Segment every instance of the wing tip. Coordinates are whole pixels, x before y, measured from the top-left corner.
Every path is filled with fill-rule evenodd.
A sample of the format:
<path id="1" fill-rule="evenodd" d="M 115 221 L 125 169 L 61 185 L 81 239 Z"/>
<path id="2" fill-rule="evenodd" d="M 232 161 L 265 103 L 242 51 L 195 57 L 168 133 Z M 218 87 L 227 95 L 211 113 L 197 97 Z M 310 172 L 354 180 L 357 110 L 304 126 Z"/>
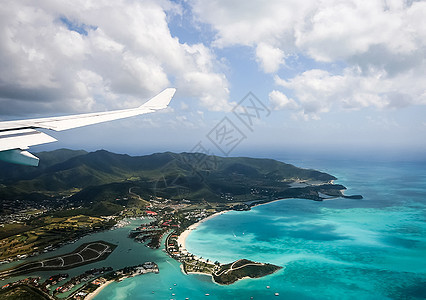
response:
<path id="1" fill-rule="evenodd" d="M 161 92 L 139 107 L 140 108 L 161 109 L 166 108 L 169 104 L 175 93 L 177 89 L 175 88 L 166 88 Z"/>

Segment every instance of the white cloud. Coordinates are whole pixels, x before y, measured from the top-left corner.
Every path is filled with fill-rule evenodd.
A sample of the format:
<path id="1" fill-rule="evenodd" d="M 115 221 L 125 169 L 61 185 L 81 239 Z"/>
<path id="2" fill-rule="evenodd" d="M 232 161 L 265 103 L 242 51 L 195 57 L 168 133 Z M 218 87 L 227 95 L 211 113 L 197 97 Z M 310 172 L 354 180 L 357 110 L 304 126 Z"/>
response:
<path id="1" fill-rule="evenodd" d="M 404 55 L 409 54 L 421 47 L 425 47 L 425 41 L 420 40 L 424 26 L 424 20 L 410 18 L 413 15 L 417 15 L 419 10 L 426 13 L 426 3 L 415 2 L 410 6 L 406 5 L 404 1 L 392 1 L 392 5 L 386 1 L 344 1 L 330 0 L 319 6 L 315 14 L 295 32 L 296 44 L 299 48 L 306 50 L 313 59 L 324 61 L 332 61 L 338 59 L 347 59 L 355 55 L 366 53 L 374 46 L 381 45 L 391 53 Z"/>
<path id="2" fill-rule="evenodd" d="M 96 109 L 131 106 L 171 85 L 177 87 L 181 96 L 190 96 L 200 100 L 200 104 L 211 110 L 227 109 L 229 93 L 227 79 L 218 66 L 215 55 L 208 48 L 201 44 L 190 45 L 181 43 L 171 35 L 167 22 L 166 11 L 170 14 L 179 13 L 180 7 L 168 1 L 129 1 L 119 0 L 114 2 L 88 1 L 7 1 L 0 8 L 0 81 L 0 102 L 2 114 L 21 112 L 86 111 Z"/>
<path id="3" fill-rule="evenodd" d="M 269 100 L 272 107 L 272 109 L 276 110 L 285 109 L 294 110 L 299 108 L 299 106 L 293 99 L 289 99 L 286 95 L 279 91 L 275 90 L 273 90 L 273 91 L 269 93 Z"/>
<path id="4" fill-rule="evenodd" d="M 372 45 L 384 45 L 393 53 L 409 53 L 426 44 L 424 29 L 426 25 L 424 16 L 426 12 L 426 3 L 422 1 L 408 1 L 398 0 L 394 1 L 332 0 L 318 1 L 308 0 L 302 1 L 292 0 L 284 1 L 278 0 L 264 1 L 258 0 L 250 1 L 238 0 L 234 1 L 220 0 L 214 0 L 207 2 L 199 0 L 191 2 L 198 21 L 210 24 L 217 33 L 215 43 L 219 47 L 238 45 L 256 46 L 263 43 L 273 48 L 280 48 L 285 54 L 294 51 L 300 51 L 307 52 L 313 59 L 331 61 L 338 59 L 346 59 L 356 54 L 367 52 Z"/>
<path id="5" fill-rule="evenodd" d="M 285 65 L 284 57 L 284 53 L 281 49 L 272 47 L 269 45 L 264 43 L 260 43 L 256 48 L 256 52 L 257 60 L 260 64 L 262 68 L 265 73 L 274 73 L 279 70 L 280 65 Z"/>
<path id="6" fill-rule="evenodd" d="M 389 107 L 396 108 L 411 105 L 426 105 L 426 29 L 426 1 L 408 1 L 400 0 L 384 1 L 378 0 L 366 1 L 360 0 L 288 1 L 274 0 L 234 1 L 218 0 L 204 1 L 199 0 L 191 2 L 194 11 L 199 22 L 210 24 L 216 34 L 213 44 L 218 47 L 227 47 L 235 45 L 244 45 L 252 47 L 256 50 L 256 60 L 265 73 L 273 73 L 293 68 L 301 71 L 295 77 L 277 80 L 301 107 L 300 114 L 316 118 L 322 113 L 334 108 L 347 109 L 357 109 L 365 107 Z M 303 57 L 307 57 L 319 63 L 315 67 Z M 273 93 L 275 101 L 279 103 L 277 94 Z M 290 61 L 286 57 L 292 57 L 293 66 Z"/>
<path id="7" fill-rule="evenodd" d="M 423 92 L 426 85 L 426 77 L 418 78 L 413 82 L 413 75 L 404 73 L 395 77 L 389 77 L 384 70 L 370 70 L 368 75 L 363 74 L 361 68 L 346 68 L 342 75 L 335 75 L 323 70 L 315 69 L 307 71 L 289 80 L 284 80 L 277 76 L 275 78 L 276 84 L 292 91 L 300 104 L 303 114 L 314 118 L 318 118 L 320 113 L 329 112 L 332 108 L 349 109 L 359 109 L 369 107 L 374 107 L 379 109 L 388 108 L 396 108 L 405 107 L 411 105 L 422 105 L 426 104 L 426 98 Z"/>
<path id="8" fill-rule="evenodd" d="M 232 108 L 232 104 L 227 101 L 229 93 L 228 83 L 225 74 L 208 72 L 214 67 L 212 64 L 214 57 L 210 50 L 202 44 L 196 44 L 191 46 L 184 44 L 184 49 L 190 54 L 194 61 L 193 66 L 189 64 L 184 66 L 185 72 L 179 75 L 177 79 L 178 85 L 182 90 L 186 94 L 193 97 L 198 97 L 204 105 L 206 107 L 213 111 L 228 111 Z"/>
<path id="9" fill-rule="evenodd" d="M 271 0 L 266 2 L 262 0 L 253 0 L 251 1 L 239 0 L 230 1 L 226 0 L 214 0 L 208 1 L 196 0 L 190 2 L 197 21 L 210 24 L 217 33 L 214 43 L 217 47 L 225 47 L 235 45 L 241 45 L 254 46 L 260 43 L 283 45 L 287 43 L 293 39 L 291 32 L 295 22 L 299 19 L 304 17 L 311 9 L 311 4 L 316 2 L 312 0 L 299 1 L 297 0 Z"/>

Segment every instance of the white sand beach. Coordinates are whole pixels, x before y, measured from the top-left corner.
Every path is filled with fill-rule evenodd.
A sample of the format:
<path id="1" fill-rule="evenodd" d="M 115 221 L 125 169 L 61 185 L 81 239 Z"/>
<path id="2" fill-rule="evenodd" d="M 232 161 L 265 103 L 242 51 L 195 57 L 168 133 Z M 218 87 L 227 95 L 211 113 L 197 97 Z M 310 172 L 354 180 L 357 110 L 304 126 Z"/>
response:
<path id="1" fill-rule="evenodd" d="M 190 226 L 180 235 L 179 236 L 177 240 L 178 244 L 179 246 L 180 244 L 180 249 L 186 249 L 185 242 L 186 238 L 188 237 L 192 230 L 195 230 L 198 226 L 204 222 L 213 218 L 226 212 L 228 211 L 222 211 L 211 215 L 208 217 L 199 221 L 200 222 L 195 223 Z"/>
<path id="2" fill-rule="evenodd" d="M 111 281 L 108 281 L 103 284 L 94 291 L 86 296 L 84 299 L 87 300 L 91 300 L 97 296 L 104 288 L 113 282 L 115 281 L 113 280 L 109 280 Z"/>

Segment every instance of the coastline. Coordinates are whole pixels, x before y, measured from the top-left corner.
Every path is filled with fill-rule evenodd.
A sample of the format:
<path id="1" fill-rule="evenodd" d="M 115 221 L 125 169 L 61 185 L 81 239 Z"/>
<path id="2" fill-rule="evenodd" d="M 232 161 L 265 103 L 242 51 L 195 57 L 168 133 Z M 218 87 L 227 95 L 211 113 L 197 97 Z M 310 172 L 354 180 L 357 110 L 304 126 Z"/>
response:
<path id="1" fill-rule="evenodd" d="M 95 298 L 104 288 L 116 280 L 109 280 L 103 284 L 94 291 L 85 296 L 84 300 L 91 300 Z"/>
<path id="2" fill-rule="evenodd" d="M 178 236 L 177 241 L 180 250 L 186 250 L 186 246 L 185 242 L 191 231 L 196 229 L 199 225 L 207 221 L 227 212 L 231 211 L 233 210 L 226 210 L 218 212 L 217 212 L 195 223 L 191 225 L 187 228 Z M 252 206 L 250 207 L 254 207 L 279 201 L 285 200 L 288 199 L 293 199 L 291 198 L 285 198 L 281 199 L 278 199 L 267 202 L 262 203 L 258 203 Z M 306 199 L 309 200 L 311 199 Z"/>
<path id="3" fill-rule="evenodd" d="M 191 231 L 196 229 L 199 225 L 213 218 L 225 213 L 229 211 L 230 210 L 226 210 L 224 211 L 218 212 L 211 215 L 189 226 L 185 231 L 180 234 L 177 240 L 178 244 L 180 249 L 186 249 L 185 242 Z"/>
<path id="4" fill-rule="evenodd" d="M 274 203 L 280 201 L 287 200 L 291 200 L 296 199 L 312 201 L 317 201 L 312 199 L 304 198 L 290 197 L 288 198 L 282 198 L 269 201 L 265 202 L 258 202 L 250 206 L 252 208 L 263 205 Z M 332 197 L 320 200 L 322 201 L 335 200 L 341 198 L 345 198 L 342 196 L 332 196 Z M 342 191 L 344 191 L 343 189 Z"/>
<path id="5" fill-rule="evenodd" d="M 217 212 L 191 225 L 187 228 L 178 236 L 177 240 L 179 247 L 180 250 L 184 249 L 185 250 L 186 250 L 186 246 L 185 242 L 191 231 L 196 229 L 199 225 L 215 217 L 230 211 L 233 211 L 231 210 L 223 210 L 225 211 Z M 276 199 L 271 201 L 256 203 L 253 205 L 251 205 L 251 208 L 259 206 L 276 202 L 284 200 L 297 199 L 295 198 L 279 198 L 281 199 Z M 341 197 L 334 197 L 327 199 L 323 199 L 323 201 L 330 200 L 334 200 L 339 198 Z M 312 199 L 304 199 L 307 200 L 312 201 Z"/>
<path id="6" fill-rule="evenodd" d="M 180 264 L 180 269 L 183 274 L 188 275 L 192 274 L 203 275 L 212 277 L 212 280 L 213 278 L 212 274 L 201 272 L 185 272 L 183 268 L 183 266 L 184 265 Z M 213 281 L 214 283 L 214 280 Z"/>
<path id="7" fill-rule="evenodd" d="M 233 210 L 225 210 L 223 211 L 217 212 L 191 225 L 187 228 L 178 236 L 176 240 L 178 248 L 179 253 L 184 253 L 185 255 L 189 254 L 186 248 L 186 240 L 190 234 L 192 230 L 195 230 L 201 224 L 207 221 L 227 212 L 231 211 Z M 185 271 L 183 267 L 183 262 L 180 261 L 180 259 L 174 258 L 180 262 L 181 262 L 180 267 L 181 272 L 187 275 L 191 274 L 204 275 L 210 276 L 212 280 L 215 284 L 222 285 L 228 285 L 233 283 L 236 281 L 228 283 L 224 284 L 216 282 L 212 273 L 199 271 Z M 281 198 L 270 201 L 257 203 L 249 207 L 254 207 L 284 200 L 296 199 L 294 198 Z M 245 277 L 239 278 L 235 281 L 247 279 L 254 279 L 259 277 L 243 276 Z M 267 275 L 275 273 L 281 269 L 286 268 L 278 266 L 280 268 Z M 325 200 L 333 200 L 340 197 L 335 197 Z M 193 259 L 200 260 L 198 257 L 193 255 Z M 200 259 L 205 263 L 208 263 L 204 259 Z M 313 199 L 305 199 L 311 201 Z M 266 276 L 264 275 L 260 277 Z"/>

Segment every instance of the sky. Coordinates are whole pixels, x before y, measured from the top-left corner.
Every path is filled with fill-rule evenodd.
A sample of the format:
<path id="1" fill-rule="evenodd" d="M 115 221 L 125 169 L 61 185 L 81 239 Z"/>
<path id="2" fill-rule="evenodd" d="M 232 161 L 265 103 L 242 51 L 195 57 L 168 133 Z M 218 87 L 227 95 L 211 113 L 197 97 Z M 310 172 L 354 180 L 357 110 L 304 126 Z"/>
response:
<path id="1" fill-rule="evenodd" d="M 269 0 L 188 0 L 42 1 L 23 1 L 4 0 L 0 8 L 0 120 L 7 120 L 64 115 L 137 107 L 167 87 L 177 87 L 176 94 L 166 111 L 62 132 L 50 132 L 59 142 L 32 148 L 35 152 L 63 148 L 92 150 L 101 149 L 134 155 L 168 151 L 194 151 L 227 156 L 245 155 L 266 157 L 299 154 L 344 157 L 348 155 L 363 157 L 410 159 L 426 157 L 426 1 L 374 0 Z"/>

